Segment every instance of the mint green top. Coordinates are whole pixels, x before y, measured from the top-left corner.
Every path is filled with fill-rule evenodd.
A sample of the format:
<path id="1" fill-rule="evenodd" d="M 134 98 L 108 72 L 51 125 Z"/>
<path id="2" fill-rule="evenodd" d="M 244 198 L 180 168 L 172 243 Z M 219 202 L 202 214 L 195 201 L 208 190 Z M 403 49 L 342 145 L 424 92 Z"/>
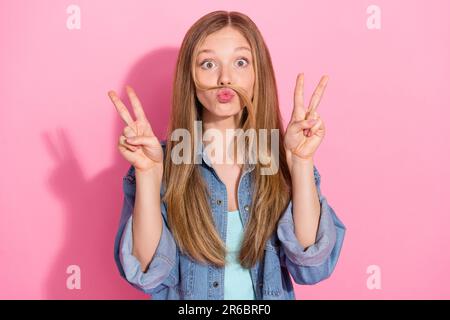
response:
<path id="1" fill-rule="evenodd" d="M 226 244 L 227 250 L 224 283 L 224 300 L 253 300 L 256 298 L 254 292 L 251 276 L 250 269 L 245 269 L 238 263 L 238 256 L 244 234 L 243 231 L 243 224 L 238 210 L 228 212 Z"/>

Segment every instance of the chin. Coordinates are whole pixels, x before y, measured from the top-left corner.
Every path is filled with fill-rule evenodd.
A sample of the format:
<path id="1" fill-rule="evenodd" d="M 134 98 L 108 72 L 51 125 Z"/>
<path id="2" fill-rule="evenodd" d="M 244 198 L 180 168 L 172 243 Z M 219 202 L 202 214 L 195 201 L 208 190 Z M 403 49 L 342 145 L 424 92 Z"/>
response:
<path id="1" fill-rule="evenodd" d="M 233 113 L 239 112 L 239 106 L 234 103 L 224 103 L 216 102 L 214 106 L 214 111 L 220 113 L 227 113 L 227 114 L 231 113 L 235 114 Z"/>
<path id="2" fill-rule="evenodd" d="M 221 103 L 217 103 L 214 108 L 214 112 L 213 113 L 217 116 L 223 116 L 221 117 L 232 116 L 236 115 L 242 110 L 236 105 L 227 103 L 225 104 Z"/>

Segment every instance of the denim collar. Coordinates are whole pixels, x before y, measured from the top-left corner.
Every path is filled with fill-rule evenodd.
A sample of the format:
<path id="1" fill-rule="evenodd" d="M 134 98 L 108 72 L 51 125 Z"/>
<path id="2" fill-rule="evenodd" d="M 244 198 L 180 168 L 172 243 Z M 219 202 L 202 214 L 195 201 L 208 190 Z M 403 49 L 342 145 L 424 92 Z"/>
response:
<path id="1" fill-rule="evenodd" d="M 201 146 L 200 146 L 196 149 L 196 153 L 195 155 L 201 159 L 203 165 L 207 166 L 209 168 L 215 170 L 207 163 L 211 163 L 211 162 L 205 149 L 205 145 L 202 140 L 201 142 Z M 256 166 L 255 164 L 250 163 L 247 161 L 245 161 L 244 166 L 244 172 L 249 172 L 253 171 Z M 206 162 L 205 160 L 206 158 Z"/>

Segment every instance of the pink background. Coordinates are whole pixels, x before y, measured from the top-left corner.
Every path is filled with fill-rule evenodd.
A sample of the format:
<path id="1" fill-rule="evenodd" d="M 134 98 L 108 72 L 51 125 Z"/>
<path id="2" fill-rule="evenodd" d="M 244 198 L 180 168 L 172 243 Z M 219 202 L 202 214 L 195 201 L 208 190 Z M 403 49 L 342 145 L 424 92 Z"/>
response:
<path id="1" fill-rule="evenodd" d="M 307 101 L 322 74 L 330 75 L 328 87 L 318 110 L 327 127 L 327 134 L 316 155 L 316 164 L 322 176 L 322 191 L 347 227 L 347 235 L 338 265 L 332 277 L 314 286 L 296 286 L 297 299 L 413 299 L 450 298 L 449 203 L 450 158 L 449 141 L 450 1 L 297 1 L 176 1 L 50 1 L 1 0 L 0 5 L 0 131 L 2 172 L 0 182 L 0 299 L 79 299 L 104 298 L 147 299 L 144 295 L 126 283 L 119 275 L 113 260 L 113 245 L 122 203 L 122 177 L 129 166 L 115 148 L 123 124 L 106 94 L 112 88 L 125 99 L 124 84 L 131 84 L 135 88 L 160 139 L 167 123 L 173 70 L 179 47 L 186 31 L 202 15 L 219 9 L 240 11 L 249 15 L 259 27 L 271 51 L 278 83 L 283 115 L 287 124 L 291 111 L 296 73 L 305 71 Z M 66 8 L 73 3 L 81 7 L 81 30 L 66 29 Z M 67 267 L 73 264 L 81 267 L 81 290 L 66 289 Z M 381 30 L 368 30 L 366 8 L 372 4 L 381 7 Z M 381 271 L 381 289 L 370 290 L 366 284 L 369 265 L 378 265 Z"/>

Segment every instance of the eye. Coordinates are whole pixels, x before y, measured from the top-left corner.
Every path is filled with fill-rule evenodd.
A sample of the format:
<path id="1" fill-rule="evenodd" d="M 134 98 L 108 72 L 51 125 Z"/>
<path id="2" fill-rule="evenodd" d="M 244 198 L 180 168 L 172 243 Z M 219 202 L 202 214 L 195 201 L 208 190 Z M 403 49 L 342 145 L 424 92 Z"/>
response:
<path id="1" fill-rule="evenodd" d="M 241 59 L 240 57 L 237 61 L 238 66 L 243 67 L 247 66 L 249 63 L 248 59 L 243 57 Z"/>
<path id="2" fill-rule="evenodd" d="M 214 65 L 214 63 L 210 60 L 205 60 L 201 63 L 201 67 L 204 69 L 210 69 L 213 67 L 210 65 Z"/>

